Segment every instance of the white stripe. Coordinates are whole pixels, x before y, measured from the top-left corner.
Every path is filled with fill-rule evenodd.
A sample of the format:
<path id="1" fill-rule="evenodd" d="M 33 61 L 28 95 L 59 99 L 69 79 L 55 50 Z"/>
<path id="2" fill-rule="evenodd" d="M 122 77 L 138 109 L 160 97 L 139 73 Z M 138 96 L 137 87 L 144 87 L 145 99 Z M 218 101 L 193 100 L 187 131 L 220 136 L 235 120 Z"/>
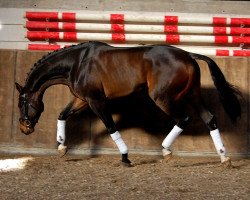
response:
<path id="1" fill-rule="evenodd" d="M 58 12 L 58 19 L 61 20 L 62 18 L 62 12 Z"/>
<path id="2" fill-rule="evenodd" d="M 59 39 L 63 39 L 64 37 L 64 32 L 59 32 Z"/>
<path id="3" fill-rule="evenodd" d="M 209 43 L 214 43 L 215 41 L 215 37 L 213 36 L 202 36 L 186 35 L 180 35 L 180 42 L 184 42 L 191 43 L 189 42 L 198 43 L 202 42 Z"/>
<path id="4" fill-rule="evenodd" d="M 233 50 L 229 50 L 229 56 L 234 56 Z"/>
<path id="5" fill-rule="evenodd" d="M 58 23 L 58 28 L 61 29 L 63 29 L 63 23 L 61 22 Z"/>
<path id="6" fill-rule="evenodd" d="M 185 16 L 179 16 L 179 23 L 187 23 L 202 24 L 213 24 L 213 18 L 211 17 L 203 17 L 187 16 L 189 17 Z"/>

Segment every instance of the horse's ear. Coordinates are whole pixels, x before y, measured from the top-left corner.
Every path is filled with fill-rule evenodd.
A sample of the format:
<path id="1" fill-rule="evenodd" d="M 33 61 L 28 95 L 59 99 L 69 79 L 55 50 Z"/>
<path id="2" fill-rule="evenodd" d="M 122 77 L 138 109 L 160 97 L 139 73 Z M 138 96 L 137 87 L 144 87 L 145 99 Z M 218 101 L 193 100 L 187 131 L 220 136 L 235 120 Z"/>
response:
<path id="1" fill-rule="evenodd" d="M 15 81 L 16 88 L 19 92 L 20 94 L 23 88 L 21 85 L 16 82 Z"/>

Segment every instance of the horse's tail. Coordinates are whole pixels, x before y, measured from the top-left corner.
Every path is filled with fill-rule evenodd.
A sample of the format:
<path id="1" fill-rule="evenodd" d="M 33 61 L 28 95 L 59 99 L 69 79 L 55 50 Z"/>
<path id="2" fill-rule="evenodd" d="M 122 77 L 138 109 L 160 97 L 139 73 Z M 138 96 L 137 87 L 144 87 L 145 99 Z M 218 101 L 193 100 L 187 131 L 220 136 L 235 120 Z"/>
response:
<path id="1" fill-rule="evenodd" d="M 238 90 L 232 85 L 228 82 L 226 80 L 223 74 L 218 66 L 213 60 L 206 56 L 198 54 L 193 53 L 189 53 L 192 58 L 195 59 L 202 60 L 206 62 L 207 62 L 214 84 L 218 91 L 220 99 L 225 111 L 228 115 L 232 121 L 236 121 L 237 118 L 241 116 L 241 108 L 240 103 L 237 97 L 237 95 L 242 96 L 239 90 Z"/>

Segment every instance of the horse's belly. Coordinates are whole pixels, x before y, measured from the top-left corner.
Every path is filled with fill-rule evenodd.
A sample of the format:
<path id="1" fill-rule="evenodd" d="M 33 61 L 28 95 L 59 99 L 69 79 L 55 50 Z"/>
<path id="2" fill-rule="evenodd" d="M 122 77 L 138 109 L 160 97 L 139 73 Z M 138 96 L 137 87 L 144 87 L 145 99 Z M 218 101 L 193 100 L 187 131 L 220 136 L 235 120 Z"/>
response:
<path id="1" fill-rule="evenodd" d="M 106 97 L 112 99 L 110 98 L 115 98 L 125 96 L 130 94 L 136 90 L 137 86 L 137 84 L 134 84 L 130 82 L 121 82 L 119 83 L 113 83 L 103 84 L 104 90 Z"/>

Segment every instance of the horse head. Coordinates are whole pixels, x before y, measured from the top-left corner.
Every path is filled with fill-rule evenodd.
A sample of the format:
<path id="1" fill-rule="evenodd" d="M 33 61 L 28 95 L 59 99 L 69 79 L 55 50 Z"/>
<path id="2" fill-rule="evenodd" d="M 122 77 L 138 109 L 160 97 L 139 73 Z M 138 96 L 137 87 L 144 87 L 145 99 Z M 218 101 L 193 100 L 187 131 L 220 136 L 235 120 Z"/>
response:
<path id="1" fill-rule="evenodd" d="M 19 120 L 20 124 L 20 129 L 23 133 L 27 135 L 32 133 L 33 131 L 34 133 L 34 128 L 40 117 L 40 116 L 44 109 L 44 105 L 41 99 L 40 101 L 34 94 L 26 89 L 19 84 L 17 83 L 15 83 L 17 89 L 19 93 L 19 100 L 18 105 L 20 112 L 20 116 Z"/>

